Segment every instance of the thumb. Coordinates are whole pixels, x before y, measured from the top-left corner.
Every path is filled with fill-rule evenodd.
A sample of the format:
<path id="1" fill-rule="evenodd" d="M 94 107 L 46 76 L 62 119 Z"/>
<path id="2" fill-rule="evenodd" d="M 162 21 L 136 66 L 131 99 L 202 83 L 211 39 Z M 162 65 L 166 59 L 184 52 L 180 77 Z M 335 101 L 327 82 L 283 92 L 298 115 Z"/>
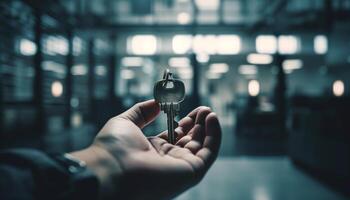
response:
<path id="1" fill-rule="evenodd" d="M 154 120 L 159 113 L 160 112 L 160 108 L 158 104 L 153 100 L 150 100 L 142 102 L 136 104 L 128 110 L 118 116 L 118 117 L 126 119 L 131 121 L 139 127 L 142 128 Z"/>

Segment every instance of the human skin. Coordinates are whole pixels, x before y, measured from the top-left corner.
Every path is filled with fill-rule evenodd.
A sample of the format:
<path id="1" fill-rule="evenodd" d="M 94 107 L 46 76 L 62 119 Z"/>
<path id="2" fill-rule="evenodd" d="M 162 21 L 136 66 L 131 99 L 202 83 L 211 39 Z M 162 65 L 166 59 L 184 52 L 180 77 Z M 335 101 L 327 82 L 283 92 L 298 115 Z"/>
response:
<path id="1" fill-rule="evenodd" d="M 135 105 L 131 108 L 123 113 L 109 120 L 100 131 L 91 145 L 85 149 L 70 154 L 75 157 L 86 162 L 88 167 L 96 174 L 100 183 L 99 192 L 100 199 L 169 199 L 174 197 L 197 183 L 201 180 L 216 158 L 219 150 L 221 139 L 221 128 L 216 114 L 212 112 L 210 108 L 202 106 L 195 109 L 185 117 L 179 121 L 179 125 L 176 129 L 177 137 L 176 144 L 173 145 L 167 142 L 167 132 L 165 131 L 156 136 L 151 137 L 147 137 L 143 134 L 142 129 L 156 118 L 160 111 L 159 105 L 153 100 L 149 100 Z"/>

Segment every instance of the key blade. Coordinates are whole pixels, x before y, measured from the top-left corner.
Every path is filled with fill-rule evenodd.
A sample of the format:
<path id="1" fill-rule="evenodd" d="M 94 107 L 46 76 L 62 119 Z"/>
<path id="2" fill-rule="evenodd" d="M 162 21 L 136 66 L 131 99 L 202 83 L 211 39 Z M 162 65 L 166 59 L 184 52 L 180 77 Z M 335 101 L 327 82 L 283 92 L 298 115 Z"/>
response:
<path id="1" fill-rule="evenodd" d="M 174 117 L 175 119 L 175 113 L 173 109 L 173 104 L 169 103 L 171 104 L 166 104 L 166 108 L 165 110 L 167 114 L 167 118 L 168 132 L 168 142 L 172 144 L 175 144 L 176 139 L 175 134 L 174 121 L 175 123 Z"/>

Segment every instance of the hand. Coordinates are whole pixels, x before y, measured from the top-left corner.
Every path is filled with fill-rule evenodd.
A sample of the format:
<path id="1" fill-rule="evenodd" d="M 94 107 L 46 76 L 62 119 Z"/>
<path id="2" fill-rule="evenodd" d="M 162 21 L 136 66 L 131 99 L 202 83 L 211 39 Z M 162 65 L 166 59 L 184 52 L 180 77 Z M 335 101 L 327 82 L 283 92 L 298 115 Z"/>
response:
<path id="1" fill-rule="evenodd" d="M 174 197 L 185 190 L 199 182 L 203 177 L 217 156 L 221 140 L 221 129 L 216 114 L 212 112 L 209 107 L 199 107 L 194 110 L 185 117 L 179 121 L 179 126 L 176 130 L 177 136 L 177 143 L 173 145 L 167 142 L 167 132 L 163 132 L 157 136 L 146 138 L 141 129 L 154 120 L 160 111 L 158 104 L 153 99 L 145 102 L 139 103 L 120 115 L 109 120 L 96 137 L 94 143 L 86 149 L 71 154 L 87 162 L 88 167 L 95 171 L 101 183 L 100 190 L 101 198 L 128 199 L 165 199 Z"/>

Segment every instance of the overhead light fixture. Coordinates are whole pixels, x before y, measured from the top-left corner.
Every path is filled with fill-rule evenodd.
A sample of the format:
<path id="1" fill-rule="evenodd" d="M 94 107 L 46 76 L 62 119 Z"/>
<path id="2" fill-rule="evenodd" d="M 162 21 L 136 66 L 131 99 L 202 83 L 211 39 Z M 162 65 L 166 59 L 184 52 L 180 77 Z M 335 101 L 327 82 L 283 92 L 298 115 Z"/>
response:
<path id="1" fill-rule="evenodd" d="M 248 91 L 249 95 L 254 97 L 259 95 L 260 91 L 260 85 L 258 81 L 256 80 L 250 80 L 248 84 Z"/>
<path id="2" fill-rule="evenodd" d="M 121 78 L 124 79 L 132 79 L 136 76 L 135 75 L 134 71 L 126 69 L 122 69 L 124 70 L 121 70 Z"/>
<path id="3" fill-rule="evenodd" d="M 21 39 L 19 43 L 19 49 L 21 54 L 27 56 L 31 56 L 35 54 L 37 50 L 37 47 L 35 43 L 30 40 L 26 39 Z"/>
<path id="4" fill-rule="evenodd" d="M 50 55 L 57 55 L 55 54 L 63 55 L 67 55 L 68 53 L 68 43 L 67 39 L 61 36 L 49 36 L 44 39 L 43 50 L 44 53 Z"/>
<path id="5" fill-rule="evenodd" d="M 178 68 L 177 71 L 178 73 L 183 74 L 193 74 L 193 72 L 192 68 Z"/>
<path id="6" fill-rule="evenodd" d="M 260 64 L 262 65 L 271 64 L 273 60 L 273 57 L 271 55 L 267 54 L 260 54 L 252 53 L 254 54 L 249 54 L 247 57 L 247 61 L 251 64 Z"/>
<path id="7" fill-rule="evenodd" d="M 43 61 L 42 64 L 42 69 L 47 71 L 51 71 L 55 73 L 65 75 L 66 73 L 66 67 L 63 65 L 59 63 L 52 61 Z"/>
<path id="8" fill-rule="evenodd" d="M 192 45 L 192 36 L 190 35 L 175 35 L 172 40 L 172 48 L 175 54 L 184 54 L 188 52 L 191 49 Z"/>
<path id="9" fill-rule="evenodd" d="M 95 67 L 95 74 L 99 76 L 105 76 L 107 74 L 107 70 L 105 66 L 103 65 L 99 65 Z"/>
<path id="10" fill-rule="evenodd" d="M 273 54 L 277 52 L 277 39 L 275 36 L 271 35 L 258 35 L 256 39 L 256 50 L 258 53 L 267 54 Z"/>
<path id="11" fill-rule="evenodd" d="M 136 55 L 153 55 L 156 53 L 157 47 L 157 40 L 156 36 L 152 35 L 136 35 L 131 37 L 130 45 L 131 53 L 135 54 Z"/>
<path id="12" fill-rule="evenodd" d="M 182 25 L 189 24 L 191 21 L 191 17 L 189 13 L 185 12 L 182 12 L 178 14 L 177 17 L 177 22 Z"/>
<path id="13" fill-rule="evenodd" d="M 178 68 L 177 72 L 179 77 L 179 78 L 184 79 L 192 79 L 193 77 L 193 72 L 191 68 Z"/>
<path id="14" fill-rule="evenodd" d="M 121 61 L 122 66 L 129 67 L 141 67 L 143 64 L 143 58 L 141 57 L 123 57 Z"/>
<path id="15" fill-rule="evenodd" d="M 302 68 L 303 64 L 302 60 L 298 59 L 288 59 L 284 61 L 283 61 L 282 65 L 284 70 L 286 71 L 290 70 L 294 70 Z"/>
<path id="16" fill-rule="evenodd" d="M 63 86 L 61 82 L 59 81 L 54 81 L 51 85 L 51 93 L 53 97 L 60 97 L 63 93 Z"/>
<path id="17" fill-rule="evenodd" d="M 219 0 L 195 0 L 195 3 L 198 8 L 198 9 L 203 10 L 218 10 L 220 2 Z"/>
<path id="18" fill-rule="evenodd" d="M 280 54 L 294 54 L 299 52 L 300 50 L 300 40 L 298 37 L 290 35 L 282 35 L 278 37 L 278 50 Z"/>
<path id="19" fill-rule="evenodd" d="M 77 36 L 74 36 L 73 41 L 73 55 L 76 56 L 80 55 L 83 49 L 83 42 L 81 38 Z"/>
<path id="20" fill-rule="evenodd" d="M 192 50 L 197 54 L 205 53 L 211 55 L 215 54 L 226 55 L 230 55 L 237 54 L 240 52 L 241 48 L 241 40 L 239 36 L 237 35 L 203 35 L 199 34 L 199 35 L 194 36 L 192 43 Z"/>
<path id="21" fill-rule="evenodd" d="M 218 55 L 219 54 L 225 55 L 232 54 L 237 54 L 240 52 L 241 48 L 241 41 L 239 36 L 235 35 L 218 35 L 217 38 L 216 47 Z"/>
<path id="22" fill-rule="evenodd" d="M 180 68 L 184 67 L 188 67 L 190 66 L 190 62 L 189 58 L 185 57 L 173 57 L 169 59 L 168 64 L 169 66 L 174 67 L 178 67 Z"/>
<path id="23" fill-rule="evenodd" d="M 83 124 L 83 119 L 82 114 L 78 112 L 74 112 L 71 117 L 70 120 L 72 127 L 77 127 L 81 126 L 82 122 Z"/>
<path id="24" fill-rule="evenodd" d="M 323 54 L 327 53 L 328 49 L 328 41 L 326 36 L 322 35 L 317 35 L 316 37 L 315 35 L 314 42 L 314 50 L 316 54 Z"/>
<path id="25" fill-rule="evenodd" d="M 336 80 L 335 82 L 334 80 L 333 87 L 333 92 L 334 96 L 339 97 L 340 97 L 344 95 L 345 89 L 344 82 L 340 80 Z"/>
<path id="26" fill-rule="evenodd" d="M 254 65 L 241 65 L 240 67 L 239 65 L 238 71 L 240 74 L 245 75 L 253 75 L 257 74 L 257 67 Z"/>
<path id="27" fill-rule="evenodd" d="M 80 64 L 72 66 L 71 71 L 72 75 L 80 76 L 85 75 L 88 73 L 87 67 L 86 66 L 82 64 Z"/>
<path id="28" fill-rule="evenodd" d="M 210 65 L 209 70 L 210 72 L 215 73 L 225 73 L 229 71 L 229 68 L 228 64 L 224 63 L 214 63 Z"/>
<path id="29" fill-rule="evenodd" d="M 200 63 L 207 63 L 208 62 L 210 57 L 209 56 L 207 53 L 198 53 L 196 56 L 196 60 Z"/>
<path id="30" fill-rule="evenodd" d="M 193 39 L 193 40 L 192 46 L 193 52 L 198 53 L 217 54 L 217 39 L 215 35 L 196 35 Z"/>
<path id="31" fill-rule="evenodd" d="M 191 79 L 193 78 L 193 74 L 179 74 L 179 78 L 182 79 L 186 79 L 184 80 L 188 79 L 186 80 Z"/>

